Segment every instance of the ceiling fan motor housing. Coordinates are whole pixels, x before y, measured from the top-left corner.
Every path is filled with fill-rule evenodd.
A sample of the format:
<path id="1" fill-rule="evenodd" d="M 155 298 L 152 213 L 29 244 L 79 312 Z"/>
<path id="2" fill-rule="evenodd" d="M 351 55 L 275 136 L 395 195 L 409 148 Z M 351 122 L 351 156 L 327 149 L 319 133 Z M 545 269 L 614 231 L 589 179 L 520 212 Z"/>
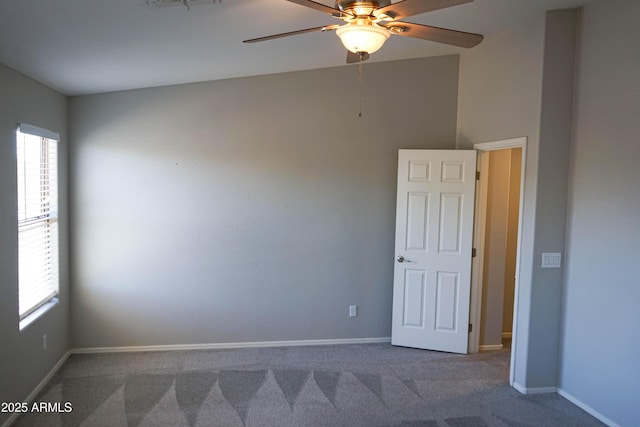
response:
<path id="1" fill-rule="evenodd" d="M 335 8 L 344 11 L 364 11 L 368 10 L 372 11 L 377 9 L 383 7 L 387 6 L 391 4 L 391 0 L 369 1 L 360 1 L 340 0 L 336 0 L 335 4 Z"/>

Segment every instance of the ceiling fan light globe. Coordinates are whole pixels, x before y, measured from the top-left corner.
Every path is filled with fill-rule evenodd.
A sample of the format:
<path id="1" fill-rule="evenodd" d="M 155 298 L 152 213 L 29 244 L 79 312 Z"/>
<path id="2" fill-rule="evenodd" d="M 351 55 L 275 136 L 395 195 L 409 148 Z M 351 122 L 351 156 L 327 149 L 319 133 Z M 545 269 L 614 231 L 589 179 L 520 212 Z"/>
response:
<path id="1" fill-rule="evenodd" d="M 390 35 L 389 31 L 380 27 L 372 25 L 361 25 L 347 24 L 336 29 L 336 34 L 341 40 L 346 49 L 354 53 L 366 53 L 370 54 L 375 52 L 381 48 Z"/>

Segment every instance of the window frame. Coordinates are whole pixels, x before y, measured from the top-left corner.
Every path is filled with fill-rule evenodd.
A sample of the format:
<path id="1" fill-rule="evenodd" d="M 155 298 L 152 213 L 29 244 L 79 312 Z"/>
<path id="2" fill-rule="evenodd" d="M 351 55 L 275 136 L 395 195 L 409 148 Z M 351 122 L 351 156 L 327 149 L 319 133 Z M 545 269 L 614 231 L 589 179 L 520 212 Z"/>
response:
<path id="1" fill-rule="evenodd" d="M 58 157 L 60 137 L 57 133 L 31 125 L 20 123 L 16 131 L 16 191 L 18 278 L 18 305 L 19 325 L 21 330 L 57 303 L 60 289 L 59 261 L 59 221 L 58 207 L 59 197 L 59 178 Z"/>

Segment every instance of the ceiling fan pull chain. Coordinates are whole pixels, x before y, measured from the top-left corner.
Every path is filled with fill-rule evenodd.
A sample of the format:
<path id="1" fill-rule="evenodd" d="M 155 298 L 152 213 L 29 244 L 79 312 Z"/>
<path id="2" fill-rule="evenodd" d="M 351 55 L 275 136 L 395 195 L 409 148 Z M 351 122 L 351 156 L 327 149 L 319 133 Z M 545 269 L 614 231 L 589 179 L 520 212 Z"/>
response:
<path id="1" fill-rule="evenodd" d="M 359 110 L 358 117 L 362 117 L 362 105 L 363 81 L 362 74 L 363 76 L 363 63 L 362 56 L 360 57 L 359 66 Z"/>

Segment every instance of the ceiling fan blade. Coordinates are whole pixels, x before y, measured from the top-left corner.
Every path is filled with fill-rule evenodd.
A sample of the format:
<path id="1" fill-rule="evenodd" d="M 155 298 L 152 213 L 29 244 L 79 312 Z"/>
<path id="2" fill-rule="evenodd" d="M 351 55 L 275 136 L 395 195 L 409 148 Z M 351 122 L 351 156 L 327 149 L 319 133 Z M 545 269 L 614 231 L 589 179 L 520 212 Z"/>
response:
<path id="1" fill-rule="evenodd" d="M 358 63 L 364 61 L 366 61 L 370 56 L 369 54 L 364 52 L 360 53 L 354 53 L 350 51 L 347 51 L 347 56 L 346 63 L 350 64 L 354 63 Z"/>
<path id="2" fill-rule="evenodd" d="M 373 13 L 377 16 L 386 15 L 392 20 L 401 19 L 410 16 L 424 13 L 471 2 L 474 0 L 403 0 L 377 10 Z"/>
<path id="3" fill-rule="evenodd" d="M 325 32 L 334 30 L 340 26 L 339 24 L 334 24 L 336 25 L 331 25 L 311 28 L 293 31 L 278 34 L 251 39 L 245 40 L 244 39 L 243 43 L 252 43 L 265 41 L 280 38 L 301 34 L 319 31 Z"/>
<path id="4" fill-rule="evenodd" d="M 381 25 L 390 30 L 392 34 L 422 39 L 456 46 L 466 48 L 470 48 L 479 44 L 484 38 L 482 35 L 454 30 L 412 23 L 395 21 L 390 23 Z"/>
<path id="5" fill-rule="evenodd" d="M 346 14 L 338 9 L 310 0 L 286 0 L 296 4 L 314 9 L 331 15 L 337 17 L 341 17 Z"/>

